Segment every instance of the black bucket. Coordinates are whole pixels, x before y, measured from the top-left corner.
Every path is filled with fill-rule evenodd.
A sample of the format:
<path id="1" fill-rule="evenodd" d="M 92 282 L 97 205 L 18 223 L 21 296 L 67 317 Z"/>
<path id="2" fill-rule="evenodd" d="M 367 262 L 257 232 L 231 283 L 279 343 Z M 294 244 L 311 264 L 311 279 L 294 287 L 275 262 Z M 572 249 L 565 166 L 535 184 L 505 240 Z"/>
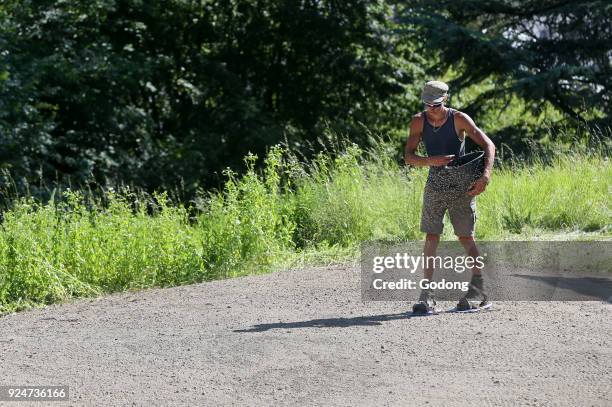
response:
<path id="1" fill-rule="evenodd" d="M 430 187 L 437 191 L 462 192 L 467 192 L 474 181 L 481 177 L 484 172 L 484 152 L 480 151 L 471 153 L 455 158 L 446 167 L 432 167 L 429 175 L 428 184 Z"/>

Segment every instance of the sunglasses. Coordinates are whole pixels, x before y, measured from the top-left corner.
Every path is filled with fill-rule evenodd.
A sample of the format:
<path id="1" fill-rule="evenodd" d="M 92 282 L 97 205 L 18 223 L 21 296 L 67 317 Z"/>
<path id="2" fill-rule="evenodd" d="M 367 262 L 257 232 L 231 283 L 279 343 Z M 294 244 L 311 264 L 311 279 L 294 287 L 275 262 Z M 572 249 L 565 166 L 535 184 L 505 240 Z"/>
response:
<path id="1" fill-rule="evenodd" d="M 427 107 L 434 108 L 440 107 L 442 104 L 442 102 L 433 104 L 425 103 L 423 104 Z"/>

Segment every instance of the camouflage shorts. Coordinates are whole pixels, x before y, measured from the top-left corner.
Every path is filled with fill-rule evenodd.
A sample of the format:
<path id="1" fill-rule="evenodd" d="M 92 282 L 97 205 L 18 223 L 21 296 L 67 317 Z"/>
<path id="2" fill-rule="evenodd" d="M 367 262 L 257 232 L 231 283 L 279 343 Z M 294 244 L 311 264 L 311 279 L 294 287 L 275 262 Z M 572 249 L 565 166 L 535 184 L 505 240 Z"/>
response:
<path id="1" fill-rule="evenodd" d="M 445 212 L 448 210 L 450 220 L 453 226 L 455 235 L 460 236 L 473 236 L 475 228 L 476 216 L 476 197 L 470 196 L 463 192 L 447 192 L 437 191 L 427 185 L 424 191 L 421 221 L 420 228 L 422 232 L 432 234 L 442 234 L 443 230 L 443 220 Z"/>

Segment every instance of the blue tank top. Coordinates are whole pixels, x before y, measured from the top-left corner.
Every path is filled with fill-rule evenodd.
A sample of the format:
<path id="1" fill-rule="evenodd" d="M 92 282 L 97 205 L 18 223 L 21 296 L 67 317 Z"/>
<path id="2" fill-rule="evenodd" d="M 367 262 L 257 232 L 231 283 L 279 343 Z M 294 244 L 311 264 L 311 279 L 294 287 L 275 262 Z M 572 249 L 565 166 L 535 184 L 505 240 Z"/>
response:
<path id="1" fill-rule="evenodd" d="M 455 109 L 449 108 L 448 113 L 448 117 L 442 126 L 438 128 L 434 128 L 428 121 L 426 112 L 423 112 L 424 118 L 424 124 L 422 133 L 422 137 L 428 156 L 443 155 L 454 155 L 458 157 L 465 155 L 465 139 L 460 139 L 456 132 L 454 122 Z M 453 186 L 448 185 L 448 175 L 445 167 L 430 167 L 428 177 L 427 183 L 430 188 L 443 191 L 453 189 Z"/>
<path id="2" fill-rule="evenodd" d="M 424 124 L 422 133 L 422 137 L 428 156 L 443 155 L 451 155 L 461 156 L 465 155 L 465 140 L 460 139 L 456 132 L 454 122 L 454 116 L 456 109 L 448 108 L 448 117 L 444 124 L 439 128 L 435 128 L 428 122 L 426 112 L 423 112 L 424 118 Z"/>

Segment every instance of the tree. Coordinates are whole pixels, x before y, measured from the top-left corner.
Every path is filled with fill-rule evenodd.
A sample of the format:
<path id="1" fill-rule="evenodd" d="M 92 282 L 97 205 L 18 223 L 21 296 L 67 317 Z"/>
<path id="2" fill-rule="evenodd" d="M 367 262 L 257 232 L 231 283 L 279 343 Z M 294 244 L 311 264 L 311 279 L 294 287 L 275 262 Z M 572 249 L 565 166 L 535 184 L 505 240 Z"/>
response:
<path id="1" fill-rule="evenodd" d="M 401 9 L 401 21 L 410 25 L 421 40 L 422 52 L 434 50 L 442 68 L 432 71 L 439 74 L 447 67 L 453 67 L 461 73 L 451 84 L 455 88 L 460 88 L 492 78 L 497 82 L 496 86 L 480 95 L 467 109 L 475 115 L 487 108 L 494 99 L 508 101 L 514 94 L 529 101 L 534 111 L 547 101 L 577 122 L 601 126 L 611 126 L 612 42 L 612 4 L 607 1 L 530 0 L 526 1 L 498 0 L 443 0 L 432 2 L 418 0 L 407 2 Z"/>
<path id="2" fill-rule="evenodd" d="M 359 141 L 367 139 L 362 123 L 377 132 L 403 127 L 408 106 L 416 100 L 405 97 L 419 71 L 404 57 L 409 55 L 393 34 L 389 8 L 384 1 L 357 0 L 349 4 L 329 0 L 241 0 L 197 1 L 87 0 L 39 1 L 19 0 L 5 3 L 0 12 L 0 40 L 5 51 L 0 58 L 0 95 L 2 99 L 0 155 L 11 168 L 29 179 L 42 168 L 43 175 L 55 180 L 55 173 L 71 177 L 77 183 L 92 177 L 102 184 L 128 182 L 152 189 L 184 182 L 187 190 L 214 185 L 225 166 L 240 167 L 244 155 L 249 151 L 262 156 L 267 147 L 285 139 L 296 148 L 304 148 L 322 134 L 326 125 Z M 23 145 L 32 146 L 17 152 Z"/>

